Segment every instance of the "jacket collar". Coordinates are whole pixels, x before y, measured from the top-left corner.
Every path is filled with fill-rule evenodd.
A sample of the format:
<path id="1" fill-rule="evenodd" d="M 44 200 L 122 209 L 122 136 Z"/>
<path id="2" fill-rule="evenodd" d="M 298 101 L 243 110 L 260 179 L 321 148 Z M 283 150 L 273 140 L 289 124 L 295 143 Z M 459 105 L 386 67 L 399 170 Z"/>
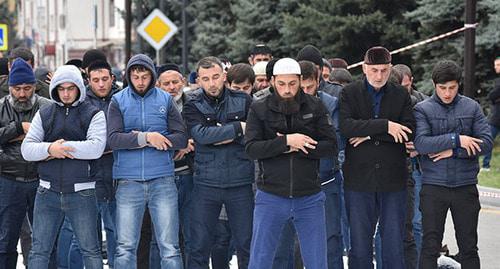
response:
<path id="1" fill-rule="evenodd" d="M 457 93 L 457 94 L 453 100 L 450 104 L 446 104 L 438 97 L 436 93 L 433 93 L 432 98 L 438 103 L 443 106 L 448 107 L 454 106 L 462 97 L 461 95 Z"/>

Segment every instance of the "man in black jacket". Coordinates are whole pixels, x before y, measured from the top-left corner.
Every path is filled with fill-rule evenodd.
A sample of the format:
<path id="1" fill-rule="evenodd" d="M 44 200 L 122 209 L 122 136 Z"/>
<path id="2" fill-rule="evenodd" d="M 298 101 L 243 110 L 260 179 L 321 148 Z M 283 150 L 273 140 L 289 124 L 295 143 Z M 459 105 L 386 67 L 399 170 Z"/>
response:
<path id="1" fill-rule="evenodd" d="M 373 47 L 366 52 L 363 67 L 365 79 L 347 85 L 342 92 L 340 106 L 340 131 L 349 141 L 345 151 L 345 161 L 343 167 L 345 183 L 345 198 L 351 231 L 351 249 L 349 255 L 349 268 L 372 268 L 373 264 L 372 258 L 373 248 L 372 240 L 377 222 L 379 222 L 382 241 L 382 266 L 390 265 L 394 268 L 405 268 L 403 245 L 405 216 L 406 210 L 406 184 L 409 175 L 406 163 L 406 152 L 404 143 L 412 139 L 411 135 L 415 122 L 412 112 L 411 99 L 406 89 L 401 86 L 388 82 L 391 66 L 391 57 L 389 51 L 382 47 Z"/>
<path id="2" fill-rule="evenodd" d="M 488 98 L 491 102 L 491 112 L 489 118 L 489 123 L 493 140 L 495 140 L 495 138 L 498 134 L 500 130 L 500 77 L 497 77 L 494 82 L 494 87 L 490 93 L 488 94 Z M 490 171 L 490 164 L 492 153 L 491 151 L 485 154 L 483 161 L 482 168 L 481 170 L 486 171 Z M 500 75 L 500 55 L 494 60 L 494 66 L 496 74 Z"/>
<path id="3" fill-rule="evenodd" d="M 300 89 L 301 70 L 299 64 L 291 58 L 283 58 L 276 62 L 273 69 L 272 85 L 275 90 L 272 94 L 253 103 L 247 119 L 246 134 L 246 152 L 251 158 L 259 161 L 260 174 L 256 184 L 258 188 L 255 200 L 255 205 L 252 242 L 249 268 L 271 268 L 282 227 L 291 219 L 298 234 L 305 267 L 327 269 L 325 213 L 324 209 L 325 195 L 321 190 L 318 172 L 320 158 L 337 155 L 335 132 L 327 111 L 319 98 L 305 94 Z"/>
<path id="4" fill-rule="evenodd" d="M 0 143 L 2 149 L 0 153 L 0 268 L 10 269 L 15 268 L 18 254 L 16 250 L 21 228 L 24 219 L 27 213 L 31 223 L 33 219 L 33 210 L 36 191 L 38 184 L 37 172 L 35 163 L 25 161 L 21 154 L 21 144 L 35 114 L 41 106 L 48 104 L 49 100 L 35 94 L 36 80 L 31 66 L 19 57 L 13 62 L 9 77 L 9 94 L 0 100 Z"/>

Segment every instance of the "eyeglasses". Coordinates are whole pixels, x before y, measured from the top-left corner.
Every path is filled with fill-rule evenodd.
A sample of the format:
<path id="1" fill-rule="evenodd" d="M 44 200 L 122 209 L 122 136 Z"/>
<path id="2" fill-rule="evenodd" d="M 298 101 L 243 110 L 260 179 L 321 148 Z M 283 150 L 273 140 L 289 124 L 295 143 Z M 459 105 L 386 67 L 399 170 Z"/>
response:
<path id="1" fill-rule="evenodd" d="M 61 92 L 66 91 L 74 91 L 78 89 L 78 87 L 74 85 L 67 87 L 58 86 L 57 89 L 56 87 L 57 91 Z"/>

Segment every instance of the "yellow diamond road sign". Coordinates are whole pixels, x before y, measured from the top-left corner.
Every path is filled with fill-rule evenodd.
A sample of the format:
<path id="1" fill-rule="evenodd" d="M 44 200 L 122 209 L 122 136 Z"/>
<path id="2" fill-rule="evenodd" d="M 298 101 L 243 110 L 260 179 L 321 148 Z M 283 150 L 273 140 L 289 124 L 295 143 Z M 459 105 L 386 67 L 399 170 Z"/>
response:
<path id="1" fill-rule="evenodd" d="M 0 51 L 6 51 L 8 48 L 8 26 L 5 24 L 0 24 Z"/>
<path id="2" fill-rule="evenodd" d="M 154 9 L 142 22 L 137 29 L 138 33 L 153 47 L 157 50 L 161 49 L 165 44 L 178 30 L 177 26 L 164 15 L 159 9 Z"/>

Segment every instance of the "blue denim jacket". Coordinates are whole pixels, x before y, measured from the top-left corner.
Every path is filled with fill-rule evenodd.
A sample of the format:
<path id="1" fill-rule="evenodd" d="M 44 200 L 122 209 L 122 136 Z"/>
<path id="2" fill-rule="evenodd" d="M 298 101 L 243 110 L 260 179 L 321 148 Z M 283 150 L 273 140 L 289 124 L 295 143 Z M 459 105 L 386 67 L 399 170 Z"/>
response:
<path id="1" fill-rule="evenodd" d="M 461 95 L 457 95 L 451 104 L 444 104 L 435 93 L 431 98 L 417 104 L 414 109 L 414 113 L 417 123 L 416 133 L 414 142 L 416 149 L 421 154 L 422 183 L 450 187 L 456 187 L 474 184 L 477 184 L 477 175 L 479 171 L 478 155 L 469 156 L 464 148 L 461 149 L 459 135 L 465 135 L 481 139 L 483 142 L 480 144 L 481 150 L 480 154 L 491 151 L 492 145 L 492 137 L 485 117 L 479 104 L 474 100 Z M 441 152 L 449 149 L 453 149 L 453 156 L 434 162 L 429 156 L 429 154 Z"/>

